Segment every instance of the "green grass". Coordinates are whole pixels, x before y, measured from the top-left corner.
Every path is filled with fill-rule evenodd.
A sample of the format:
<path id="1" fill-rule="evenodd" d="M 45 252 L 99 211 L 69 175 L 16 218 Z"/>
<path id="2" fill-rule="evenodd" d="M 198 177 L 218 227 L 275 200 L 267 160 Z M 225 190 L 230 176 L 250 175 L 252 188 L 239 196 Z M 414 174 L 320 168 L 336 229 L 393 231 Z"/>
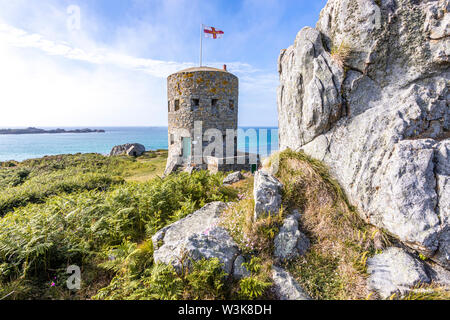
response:
<path id="1" fill-rule="evenodd" d="M 343 284 L 343 279 L 339 276 L 339 272 L 338 268 L 339 264 L 339 260 L 329 255 L 323 254 L 318 250 L 313 250 L 306 253 L 306 255 L 293 261 L 288 265 L 288 269 L 296 279 L 300 279 L 303 288 L 309 293 L 311 297 L 318 298 L 324 300 L 335 300 L 345 298 L 342 294 Z"/>
<path id="2" fill-rule="evenodd" d="M 65 193 L 74 193 L 86 190 L 97 190 L 104 191 L 115 185 L 123 184 L 125 180 L 147 181 L 158 175 L 162 175 L 167 155 L 167 152 L 148 152 L 142 157 L 136 159 L 131 157 L 107 157 L 97 154 L 81 154 L 46 157 L 39 159 L 28 160 L 11 167 L 0 167 L 0 216 L 17 208 L 30 203 L 42 203 L 50 196 Z"/>
<path id="3" fill-rule="evenodd" d="M 165 168 L 167 157 L 167 151 L 159 151 L 151 155 L 145 154 L 144 156 L 137 159 L 137 165 L 127 170 L 124 175 L 126 181 L 144 182 L 149 180 L 157 176 L 162 176 Z"/>

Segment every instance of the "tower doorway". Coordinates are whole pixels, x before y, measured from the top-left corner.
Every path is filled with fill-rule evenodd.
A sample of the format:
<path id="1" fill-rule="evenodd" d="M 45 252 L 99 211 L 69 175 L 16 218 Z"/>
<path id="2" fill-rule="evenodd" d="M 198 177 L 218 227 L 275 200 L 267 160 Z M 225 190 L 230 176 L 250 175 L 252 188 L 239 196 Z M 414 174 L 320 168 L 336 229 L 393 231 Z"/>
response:
<path id="1" fill-rule="evenodd" d="M 182 143 L 183 153 L 182 151 L 183 160 L 187 160 L 190 158 L 191 154 L 191 138 L 189 137 L 182 137 Z"/>

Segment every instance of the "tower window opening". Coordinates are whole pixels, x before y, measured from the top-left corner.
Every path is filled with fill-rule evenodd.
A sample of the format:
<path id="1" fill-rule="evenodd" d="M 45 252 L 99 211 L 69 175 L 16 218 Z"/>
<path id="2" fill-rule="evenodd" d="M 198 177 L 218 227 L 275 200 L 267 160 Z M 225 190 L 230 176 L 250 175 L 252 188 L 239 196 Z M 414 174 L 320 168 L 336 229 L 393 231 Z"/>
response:
<path id="1" fill-rule="evenodd" d="M 191 110 L 193 111 L 199 107 L 200 100 L 198 99 L 192 99 L 191 106 Z"/>
<path id="2" fill-rule="evenodd" d="M 174 143 L 174 134 L 170 134 L 170 145 L 173 145 Z"/>
<path id="3" fill-rule="evenodd" d="M 175 101 L 175 111 L 178 111 L 179 109 L 179 101 L 177 98 Z"/>
<path id="4" fill-rule="evenodd" d="M 212 99 L 211 102 L 211 111 L 213 114 L 217 114 L 218 112 L 217 105 L 218 99 Z"/>
<path id="5" fill-rule="evenodd" d="M 170 101 L 168 101 L 168 112 L 172 111 L 170 109 Z"/>
<path id="6" fill-rule="evenodd" d="M 234 100 L 229 100 L 229 106 L 230 110 L 233 110 L 234 112 Z"/>

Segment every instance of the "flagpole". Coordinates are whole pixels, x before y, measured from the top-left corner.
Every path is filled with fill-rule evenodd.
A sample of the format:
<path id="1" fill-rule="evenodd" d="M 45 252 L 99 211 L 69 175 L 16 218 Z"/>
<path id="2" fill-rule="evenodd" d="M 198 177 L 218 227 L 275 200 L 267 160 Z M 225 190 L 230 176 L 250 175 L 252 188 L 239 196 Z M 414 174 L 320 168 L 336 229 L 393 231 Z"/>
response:
<path id="1" fill-rule="evenodd" d="M 200 33 L 200 65 L 199 65 L 201 68 L 202 64 L 202 47 L 203 31 L 203 24 L 201 24 Z"/>

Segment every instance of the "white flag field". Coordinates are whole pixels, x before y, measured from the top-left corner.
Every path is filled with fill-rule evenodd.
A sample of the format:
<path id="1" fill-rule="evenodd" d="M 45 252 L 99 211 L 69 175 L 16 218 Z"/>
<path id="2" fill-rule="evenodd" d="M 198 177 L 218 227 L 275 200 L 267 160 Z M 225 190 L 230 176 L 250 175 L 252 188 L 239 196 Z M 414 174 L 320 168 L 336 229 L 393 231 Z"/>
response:
<path id="1" fill-rule="evenodd" d="M 219 30 L 214 27 L 204 26 L 203 27 L 203 31 L 206 38 L 219 39 L 223 37 L 224 33 L 222 30 Z"/>

